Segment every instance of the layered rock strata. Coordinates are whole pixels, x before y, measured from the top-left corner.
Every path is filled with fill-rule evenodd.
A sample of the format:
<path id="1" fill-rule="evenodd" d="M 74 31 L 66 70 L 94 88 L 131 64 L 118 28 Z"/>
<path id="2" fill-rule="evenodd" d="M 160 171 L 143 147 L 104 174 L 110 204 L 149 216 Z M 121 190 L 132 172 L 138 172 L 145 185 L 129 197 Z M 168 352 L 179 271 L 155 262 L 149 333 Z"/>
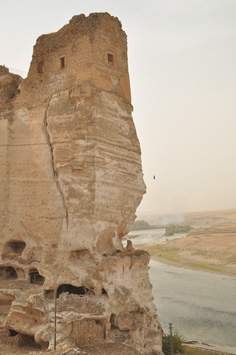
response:
<path id="1" fill-rule="evenodd" d="M 2 329 L 9 330 L 11 337 L 30 339 L 46 349 L 54 346 L 54 316 L 56 304 L 56 343 L 69 341 L 83 348 L 94 343 L 98 347 L 109 341 L 129 344 L 135 353 L 138 349 L 144 354 L 161 354 L 161 338 L 162 332 L 156 317 L 148 274 L 149 255 L 144 252 L 131 250 L 130 244 L 126 250 L 122 244 L 122 238 L 128 231 L 135 218 L 135 212 L 145 191 L 141 166 L 140 148 L 133 121 L 127 58 L 127 38 L 118 19 L 106 13 L 76 16 L 58 32 L 39 37 L 36 43 L 28 76 L 25 80 L 8 73 L 5 67 L 0 67 L 0 272 L 0 319 Z M 128 352 L 120 347 L 119 354 Z"/>

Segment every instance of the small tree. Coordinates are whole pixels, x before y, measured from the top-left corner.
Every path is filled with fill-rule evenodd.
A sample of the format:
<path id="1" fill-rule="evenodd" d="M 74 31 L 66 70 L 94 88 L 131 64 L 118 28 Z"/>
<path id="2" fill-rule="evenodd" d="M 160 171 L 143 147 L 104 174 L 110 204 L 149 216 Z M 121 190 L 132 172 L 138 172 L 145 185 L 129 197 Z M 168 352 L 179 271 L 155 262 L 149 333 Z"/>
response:
<path id="1" fill-rule="evenodd" d="M 183 354 L 184 352 L 183 345 L 183 341 L 182 337 L 177 333 L 179 332 L 175 332 L 173 336 L 172 335 L 172 340 L 173 344 L 174 354 Z M 170 355 L 171 353 L 171 336 L 169 335 L 163 334 L 162 345 L 162 350 L 165 355 Z"/>

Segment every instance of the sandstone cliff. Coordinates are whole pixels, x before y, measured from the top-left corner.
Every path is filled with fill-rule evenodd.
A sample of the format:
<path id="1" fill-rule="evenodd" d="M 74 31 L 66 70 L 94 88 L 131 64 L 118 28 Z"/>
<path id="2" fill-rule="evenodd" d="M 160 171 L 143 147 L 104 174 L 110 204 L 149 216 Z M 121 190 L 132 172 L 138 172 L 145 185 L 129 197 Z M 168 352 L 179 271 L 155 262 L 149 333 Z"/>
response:
<path id="1" fill-rule="evenodd" d="M 0 67 L 0 293 L 0 318 L 3 329 L 10 331 L 10 335 L 33 340 L 45 349 L 54 345 L 54 296 L 57 295 L 57 342 L 71 341 L 82 348 L 94 343 L 98 348 L 108 341 L 130 344 L 135 352 L 137 348 L 144 354 L 161 353 L 161 330 L 156 317 L 148 274 L 149 254 L 122 248 L 122 238 L 128 231 L 135 218 L 135 212 L 145 191 L 141 166 L 140 149 L 133 121 L 127 58 L 127 38 L 118 19 L 106 14 L 81 15 L 73 17 L 70 23 L 57 32 L 39 37 L 36 43 L 28 76 L 25 80 L 8 72 L 5 67 Z M 127 349 L 121 347 L 118 353 L 127 354 Z"/>

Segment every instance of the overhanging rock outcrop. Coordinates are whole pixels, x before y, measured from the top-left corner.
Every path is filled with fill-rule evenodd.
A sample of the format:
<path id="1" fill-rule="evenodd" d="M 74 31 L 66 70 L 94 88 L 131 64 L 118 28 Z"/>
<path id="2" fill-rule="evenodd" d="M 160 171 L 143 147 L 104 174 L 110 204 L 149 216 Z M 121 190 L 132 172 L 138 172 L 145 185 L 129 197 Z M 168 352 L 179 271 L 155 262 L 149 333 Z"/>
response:
<path id="1" fill-rule="evenodd" d="M 109 341 L 119 342 L 119 354 L 128 354 L 126 346 L 134 351 L 141 350 L 143 354 L 161 353 L 161 338 L 162 332 L 156 317 L 148 274 L 148 253 L 123 248 L 122 238 L 128 231 L 135 218 L 135 212 L 145 192 L 141 165 L 140 148 L 133 121 L 127 58 L 127 38 L 118 19 L 106 13 L 76 16 L 58 32 L 39 37 L 35 45 L 28 77 L 24 80 L 8 72 L 5 67 L 0 67 L 0 278 L 0 319 L 3 329 L 9 329 L 17 337 L 30 337 L 44 349 L 54 346 L 54 297 L 57 296 L 57 342 L 71 341 L 80 347 L 88 350 L 88 345 L 96 344 L 97 350 Z"/>

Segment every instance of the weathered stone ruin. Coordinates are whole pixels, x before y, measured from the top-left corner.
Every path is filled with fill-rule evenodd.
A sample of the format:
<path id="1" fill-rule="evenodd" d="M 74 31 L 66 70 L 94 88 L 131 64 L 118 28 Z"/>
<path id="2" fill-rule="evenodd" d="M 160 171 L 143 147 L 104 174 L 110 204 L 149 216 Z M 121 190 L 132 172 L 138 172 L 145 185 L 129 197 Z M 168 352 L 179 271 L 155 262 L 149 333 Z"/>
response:
<path id="1" fill-rule="evenodd" d="M 145 190 L 141 165 L 140 148 L 133 121 L 127 58 L 127 38 L 118 19 L 105 13 L 76 16 L 58 32 L 40 36 L 35 45 L 28 76 L 25 80 L 11 73 L 4 67 L 0 67 L 0 325 L 0 336 L 6 343 L 33 344 L 44 350 L 54 348 L 54 319 L 56 303 L 56 343 L 76 346 L 89 354 L 103 354 L 108 348 L 111 354 L 161 354 L 161 341 L 162 331 L 156 316 L 148 273 L 149 254 L 133 249 L 130 243 L 125 249 L 122 244 L 122 237 L 127 234 Z"/>

